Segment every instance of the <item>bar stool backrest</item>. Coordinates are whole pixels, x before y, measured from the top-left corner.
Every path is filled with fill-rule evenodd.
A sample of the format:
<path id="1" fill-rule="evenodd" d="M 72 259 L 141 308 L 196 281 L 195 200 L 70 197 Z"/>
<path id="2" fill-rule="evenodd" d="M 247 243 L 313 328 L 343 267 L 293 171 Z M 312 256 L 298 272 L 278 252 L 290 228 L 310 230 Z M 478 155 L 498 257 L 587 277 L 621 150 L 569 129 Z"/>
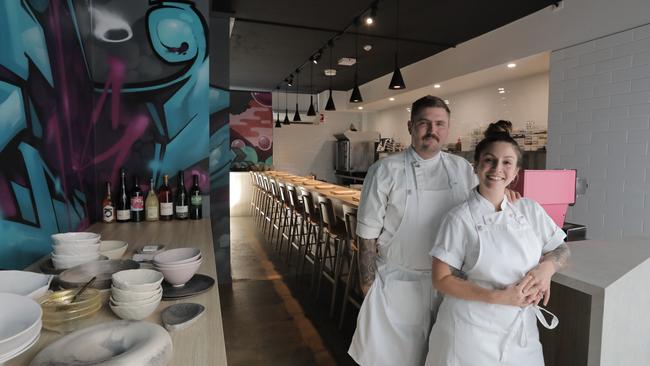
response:
<path id="1" fill-rule="evenodd" d="M 279 197 L 282 202 L 288 205 L 289 203 L 289 199 L 286 190 L 286 186 L 283 182 L 277 181 L 279 192 Z"/>
<path id="2" fill-rule="evenodd" d="M 356 244 L 357 240 L 356 236 L 357 216 L 357 208 L 349 205 L 343 204 L 342 206 L 345 223 L 346 230 L 348 234 L 348 239 L 353 240 Z"/>
<path id="3" fill-rule="evenodd" d="M 300 187 L 299 190 L 300 190 L 300 194 L 302 198 L 302 201 L 305 212 L 309 218 L 315 220 L 316 218 L 314 205 L 312 196 L 310 191 L 303 187 Z"/>
<path id="4" fill-rule="evenodd" d="M 336 223 L 336 219 L 334 215 L 332 203 L 330 199 L 326 197 L 319 195 L 318 199 L 321 215 L 322 220 L 324 225 L 328 227 L 333 228 Z"/>
<path id="5" fill-rule="evenodd" d="M 272 195 L 277 198 L 279 197 L 279 192 L 276 180 L 272 178 L 270 178 L 269 181 L 270 190 Z"/>
<path id="6" fill-rule="evenodd" d="M 287 194 L 288 192 L 290 206 L 294 208 L 295 209 L 299 207 L 301 203 L 299 200 L 296 190 L 295 186 L 287 184 L 286 186 Z"/>
<path id="7" fill-rule="evenodd" d="M 262 188 L 266 191 L 267 195 L 268 193 L 272 193 L 270 187 L 270 179 L 266 175 L 262 177 Z"/>

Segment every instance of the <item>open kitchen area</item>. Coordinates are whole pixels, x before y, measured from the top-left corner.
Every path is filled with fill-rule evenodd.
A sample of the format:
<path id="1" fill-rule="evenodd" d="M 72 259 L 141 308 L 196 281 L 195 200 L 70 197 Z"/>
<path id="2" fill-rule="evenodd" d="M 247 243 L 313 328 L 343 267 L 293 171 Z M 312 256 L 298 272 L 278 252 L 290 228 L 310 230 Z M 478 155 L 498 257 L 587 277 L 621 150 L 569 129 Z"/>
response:
<path id="1" fill-rule="evenodd" d="M 188 365 L 539 366 L 587 366 L 650 365 L 650 293 L 647 284 L 650 273 L 650 3 L 636 0 L 599 1 L 583 0 L 480 1 L 364 0 L 341 1 L 187 0 L 134 2 L 129 0 L 8 0 L 0 4 L 0 140 L 0 365 Z"/>

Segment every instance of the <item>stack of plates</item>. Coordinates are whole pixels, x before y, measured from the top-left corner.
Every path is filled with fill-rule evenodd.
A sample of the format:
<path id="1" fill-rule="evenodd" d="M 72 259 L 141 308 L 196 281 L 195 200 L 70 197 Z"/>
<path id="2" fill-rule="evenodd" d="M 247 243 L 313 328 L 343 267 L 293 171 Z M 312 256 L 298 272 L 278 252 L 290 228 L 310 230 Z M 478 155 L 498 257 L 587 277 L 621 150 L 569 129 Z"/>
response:
<path id="1" fill-rule="evenodd" d="M 42 326 L 41 316 L 42 311 L 39 305 L 33 300 L 27 297 L 8 293 L 0 293 L 0 302 L 2 309 L 0 313 L 0 354 L 0 364 L 1 364 L 23 353 L 37 342 L 39 337 Z"/>
<path id="2" fill-rule="evenodd" d="M 70 232 L 66 233 L 55 234 L 51 236 L 53 243 L 53 250 L 51 257 L 53 264 L 56 269 L 67 269 L 85 263 L 98 260 L 100 259 L 99 249 L 100 247 L 100 235 L 95 233 L 85 232 Z"/>
<path id="3" fill-rule="evenodd" d="M 43 310 L 43 327 L 47 329 L 59 332 L 65 332 L 74 330 L 78 327 L 80 323 L 96 314 L 102 308 L 102 301 L 99 291 L 95 289 L 86 289 L 73 304 L 72 300 L 79 290 L 74 288 L 73 290 L 58 291 L 41 300 L 41 306 Z"/>

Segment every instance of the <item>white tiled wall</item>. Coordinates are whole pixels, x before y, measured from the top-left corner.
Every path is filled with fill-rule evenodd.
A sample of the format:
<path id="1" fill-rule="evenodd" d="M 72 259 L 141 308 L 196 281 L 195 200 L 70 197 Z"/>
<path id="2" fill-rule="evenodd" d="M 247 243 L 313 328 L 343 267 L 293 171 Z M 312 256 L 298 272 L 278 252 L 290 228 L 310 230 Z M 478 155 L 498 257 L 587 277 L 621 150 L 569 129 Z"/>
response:
<path id="1" fill-rule="evenodd" d="M 569 210 L 568 221 L 587 225 L 588 237 L 594 239 L 608 239 L 637 235 L 650 235 L 650 24 L 553 52 L 551 56 L 549 92 L 549 132 L 547 168 L 578 169 L 578 175 L 588 179 L 589 187 L 586 196 L 578 197 L 576 205 Z"/>

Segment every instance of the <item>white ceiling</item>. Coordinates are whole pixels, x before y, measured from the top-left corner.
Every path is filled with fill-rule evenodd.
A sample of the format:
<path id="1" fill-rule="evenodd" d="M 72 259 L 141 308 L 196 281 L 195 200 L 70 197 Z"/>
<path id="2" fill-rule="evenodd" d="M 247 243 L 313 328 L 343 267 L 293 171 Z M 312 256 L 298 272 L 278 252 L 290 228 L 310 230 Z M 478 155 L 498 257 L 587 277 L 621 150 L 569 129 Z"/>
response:
<path id="1" fill-rule="evenodd" d="M 521 59 L 510 61 L 517 64 L 517 67 L 511 69 L 506 67 L 506 64 L 499 65 L 479 71 L 448 80 L 439 81 L 441 88 L 435 88 L 434 84 L 421 88 L 404 92 L 394 96 L 395 100 L 391 101 L 387 98 L 370 103 L 362 104 L 365 112 L 382 110 L 402 105 L 409 105 L 419 98 L 425 95 L 434 95 L 444 98 L 450 95 L 464 91 L 495 84 L 504 81 L 520 78 L 549 71 L 549 51 L 538 54 Z M 355 108 L 359 105 L 350 105 L 349 106 Z"/>

